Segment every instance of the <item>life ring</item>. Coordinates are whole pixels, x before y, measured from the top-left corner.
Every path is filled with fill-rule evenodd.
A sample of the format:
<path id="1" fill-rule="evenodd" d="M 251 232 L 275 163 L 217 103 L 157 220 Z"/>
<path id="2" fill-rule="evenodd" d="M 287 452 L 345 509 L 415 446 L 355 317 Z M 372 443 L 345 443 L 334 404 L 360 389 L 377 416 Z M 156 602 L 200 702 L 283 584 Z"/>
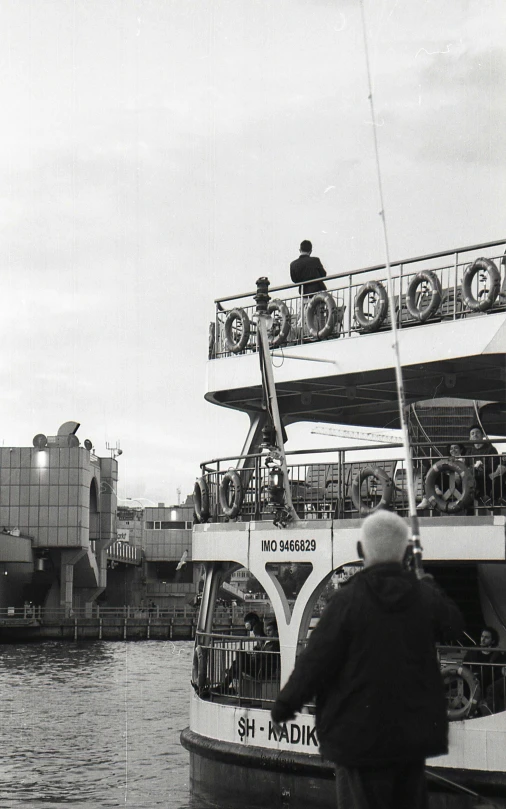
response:
<path id="1" fill-rule="evenodd" d="M 410 283 L 407 292 L 406 302 L 407 308 L 411 316 L 421 322 L 427 321 L 438 309 L 441 303 L 442 297 L 442 288 L 438 277 L 434 272 L 427 270 L 423 270 L 416 275 Z M 430 285 L 431 295 L 430 300 L 427 306 L 420 308 L 416 301 L 416 295 L 418 288 L 422 283 L 426 283 Z M 421 302 L 419 298 L 418 304 Z"/>
<path id="2" fill-rule="evenodd" d="M 279 315 L 279 320 L 273 321 L 273 327 L 276 323 L 276 328 L 271 328 L 269 335 L 269 343 L 271 347 L 278 347 L 286 342 L 291 329 L 291 317 L 289 309 L 283 301 L 276 299 L 269 302 L 268 307 L 268 313 L 272 314 L 278 311 Z"/>
<path id="3" fill-rule="evenodd" d="M 492 307 L 500 291 L 500 274 L 498 269 L 494 262 L 488 259 L 482 257 L 477 259 L 466 268 L 461 285 L 464 302 L 467 307 L 474 311 L 487 311 Z M 475 275 L 481 271 L 488 273 L 490 288 L 483 291 L 487 294 L 479 295 L 478 299 L 474 297 L 471 287 Z"/>
<path id="4" fill-rule="evenodd" d="M 443 513 L 458 513 L 470 503 L 474 497 L 475 483 L 472 473 L 464 463 L 455 459 L 441 459 L 431 466 L 426 477 L 424 491 L 430 506 Z M 436 491 L 436 486 L 441 474 L 445 472 L 453 472 L 460 476 L 462 488 L 461 496 L 455 500 L 451 501 L 445 497 L 444 493 L 439 495 Z"/>
<path id="5" fill-rule="evenodd" d="M 220 505 L 224 515 L 230 519 L 235 518 L 238 514 L 242 505 L 243 493 L 242 483 L 238 473 L 234 470 L 229 470 L 224 474 L 220 483 L 219 494 Z M 234 489 L 234 496 L 232 504 L 229 506 L 229 490 L 232 485 Z"/>
<path id="6" fill-rule="evenodd" d="M 394 487 L 392 478 L 382 469 L 378 467 L 367 467 L 357 472 L 353 479 L 351 493 L 353 503 L 359 512 L 361 516 L 366 516 L 380 509 L 387 508 L 391 503 Z M 378 505 L 372 508 L 363 504 L 361 497 L 361 488 L 364 481 L 372 477 L 379 481 L 382 486 L 382 496 Z"/>
<path id="7" fill-rule="evenodd" d="M 337 306 L 335 300 L 329 292 L 321 291 L 312 296 L 306 310 L 306 324 L 310 336 L 316 339 L 324 339 L 331 335 L 334 330 L 337 319 Z M 326 317 L 324 325 L 320 329 L 318 321 L 319 315 L 318 308 L 325 305 L 326 311 Z"/>
<path id="8" fill-rule="evenodd" d="M 233 308 L 228 314 L 224 324 L 225 342 L 225 349 L 233 353 L 238 353 L 246 347 L 250 337 L 250 322 L 247 314 L 243 308 Z M 241 327 L 241 333 L 237 340 L 233 328 L 236 321 L 240 321 Z"/>
<path id="9" fill-rule="evenodd" d="M 382 283 L 377 281 L 372 280 L 364 284 L 359 290 L 355 299 L 354 306 L 355 318 L 365 332 L 374 332 L 379 328 L 387 316 L 388 310 L 388 295 L 386 290 Z M 374 315 L 371 319 L 364 313 L 363 304 L 365 299 L 370 293 L 375 294 L 377 298 Z"/>
<path id="10" fill-rule="evenodd" d="M 192 684 L 198 693 L 202 691 L 206 685 L 207 681 L 207 669 L 208 649 L 200 645 L 195 646 L 192 667 Z"/>
<path id="11" fill-rule="evenodd" d="M 470 713 L 473 708 L 479 701 L 481 694 L 481 690 L 479 682 L 473 673 L 468 667 L 456 664 L 445 666 L 441 669 L 441 674 L 443 678 L 443 682 L 446 687 L 447 711 L 449 720 L 452 721 L 466 718 Z M 465 694 L 467 686 L 468 695 Z"/>
<path id="12" fill-rule="evenodd" d="M 204 523 L 208 521 L 210 514 L 210 501 L 209 490 L 206 479 L 204 477 L 200 477 L 194 484 L 194 510 L 198 523 Z"/>

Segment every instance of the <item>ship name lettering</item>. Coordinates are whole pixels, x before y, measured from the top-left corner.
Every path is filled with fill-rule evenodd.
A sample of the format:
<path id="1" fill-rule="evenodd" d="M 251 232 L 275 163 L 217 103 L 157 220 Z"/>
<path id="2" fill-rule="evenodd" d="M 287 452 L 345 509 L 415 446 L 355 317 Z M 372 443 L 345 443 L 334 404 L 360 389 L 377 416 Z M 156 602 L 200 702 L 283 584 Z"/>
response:
<path id="1" fill-rule="evenodd" d="M 240 717 L 238 721 L 238 734 L 242 741 L 246 737 L 254 738 L 255 734 L 255 721 L 253 718 L 250 722 L 246 717 Z"/>
<path id="2" fill-rule="evenodd" d="M 296 723 L 290 723 L 289 730 L 285 722 L 281 727 L 281 731 L 278 736 L 271 721 L 269 721 L 268 734 L 268 740 L 274 739 L 276 741 L 284 740 L 292 744 L 311 745 L 318 748 L 318 743 L 316 735 L 316 728 L 308 725 L 304 725 L 300 726 Z"/>

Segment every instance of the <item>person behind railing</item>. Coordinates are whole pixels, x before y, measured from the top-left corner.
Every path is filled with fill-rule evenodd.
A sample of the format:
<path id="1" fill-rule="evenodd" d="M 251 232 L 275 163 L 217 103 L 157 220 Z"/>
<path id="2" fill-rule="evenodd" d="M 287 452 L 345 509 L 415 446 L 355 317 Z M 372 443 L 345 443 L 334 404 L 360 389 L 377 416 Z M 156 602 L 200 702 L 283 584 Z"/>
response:
<path id="1" fill-rule="evenodd" d="M 447 453 L 450 460 L 456 460 L 466 464 L 465 458 L 467 451 L 463 443 L 453 442 L 447 446 Z M 435 488 L 436 494 L 442 495 L 446 485 L 449 481 L 449 473 L 447 472 L 442 474 L 442 489 L 438 487 Z M 417 507 L 417 510 L 429 508 L 430 506 L 429 502 L 426 496 L 424 495 L 422 500 Z"/>
<path id="2" fill-rule="evenodd" d="M 265 633 L 263 621 L 258 614 L 254 612 L 248 612 L 243 619 L 246 630 L 256 638 L 264 638 L 266 633 Z M 260 640 L 252 647 L 255 650 L 260 649 L 262 644 Z"/>
<path id="3" fill-rule="evenodd" d="M 482 630 L 480 638 L 480 646 L 467 652 L 464 661 L 466 665 L 471 667 L 474 674 L 480 682 L 482 698 L 478 705 L 478 712 L 482 715 L 487 715 L 501 711 L 505 709 L 506 667 L 506 653 L 496 648 L 499 642 L 499 636 L 495 628 L 486 625 Z M 501 677 L 495 677 L 500 671 Z"/>
<path id="4" fill-rule="evenodd" d="M 279 678 L 279 664 L 280 660 L 279 656 L 280 648 L 278 636 L 278 627 L 275 617 L 269 617 L 264 622 L 266 639 L 261 645 L 260 654 L 257 653 L 256 658 L 255 675 L 257 679 L 272 681 Z"/>
<path id="5" fill-rule="evenodd" d="M 290 264 L 290 272 L 292 283 L 300 283 L 299 290 L 300 294 L 307 295 L 312 295 L 317 292 L 326 290 L 326 286 L 324 282 L 320 280 L 312 280 L 326 277 L 326 272 L 319 258 L 311 256 L 312 250 L 312 243 L 308 240 L 303 240 L 300 245 L 300 256 Z"/>
<path id="6" fill-rule="evenodd" d="M 247 650 L 238 650 L 234 660 L 225 675 L 223 683 L 225 689 L 234 689 L 234 681 L 238 681 L 242 673 L 251 676 L 256 674 L 256 662 L 255 653 L 261 650 L 265 636 L 264 623 L 258 614 L 254 612 L 248 612 L 243 619 L 245 627 L 250 635 L 257 639 L 254 645 L 247 644 Z"/>
<path id="7" fill-rule="evenodd" d="M 395 513 L 382 510 L 367 517 L 362 524 L 357 550 L 365 567 L 335 592 L 311 635 L 306 648 L 297 659 L 294 670 L 278 697 L 271 713 L 275 732 L 281 732 L 280 723 L 290 721 L 302 707 L 316 696 L 316 728 L 322 757 L 335 763 L 338 806 L 368 809 L 381 806 L 385 809 L 426 809 L 425 758 L 445 754 L 448 750 L 448 721 L 444 686 L 434 643 L 442 638 L 457 637 L 464 627 L 459 608 L 438 588 L 431 576 L 420 578 L 404 567 L 410 551 L 406 522 Z"/>
<path id="8" fill-rule="evenodd" d="M 502 483 L 501 478 L 506 469 L 502 463 L 497 450 L 485 437 L 481 425 L 474 424 L 470 426 L 469 440 L 474 443 L 470 450 L 469 454 L 477 457 L 471 459 L 471 465 L 474 473 L 476 488 L 476 498 L 485 506 L 497 505 L 502 495 Z"/>

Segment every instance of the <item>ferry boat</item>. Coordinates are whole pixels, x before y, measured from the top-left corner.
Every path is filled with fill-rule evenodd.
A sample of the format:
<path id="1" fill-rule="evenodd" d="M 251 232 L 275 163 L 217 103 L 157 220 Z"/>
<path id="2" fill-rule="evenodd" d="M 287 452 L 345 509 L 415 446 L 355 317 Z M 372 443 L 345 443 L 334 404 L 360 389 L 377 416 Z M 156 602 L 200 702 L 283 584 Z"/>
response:
<path id="1" fill-rule="evenodd" d="M 270 720 L 270 708 L 305 644 L 332 581 L 345 579 L 360 565 L 356 548 L 362 518 L 379 507 L 394 510 L 408 520 L 407 463 L 413 467 L 424 567 L 460 606 L 468 627 L 458 644 L 438 647 L 451 720 L 449 754 L 427 762 L 429 783 L 435 795 L 456 795 L 457 807 L 476 806 L 476 795 L 506 796 L 506 668 L 475 652 L 484 625 L 497 630 L 500 648 L 506 649 L 506 461 L 501 458 L 506 430 L 506 284 L 504 239 L 391 263 L 392 295 L 387 296 L 385 264 L 326 277 L 327 291 L 303 297 L 294 284 L 271 289 L 267 278 L 259 278 L 256 290 L 216 301 L 215 319 L 211 325 L 206 400 L 249 414 L 250 426 L 238 456 L 204 461 L 196 485 L 192 559 L 202 562 L 205 572 L 193 667 L 189 726 L 180 737 L 190 754 L 190 786 L 200 801 L 222 807 L 335 807 L 333 766 L 319 757 L 312 704 L 277 734 Z M 410 461 L 398 443 L 331 447 L 285 451 L 286 427 L 301 421 L 372 431 L 400 426 L 392 336 L 392 316 L 396 321 L 403 366 L 406 416 L 412 449 Z M 245 568 L 266 593 L 279 639 L 219 634 L 214 629 L 214 609 L 222 587 L 239 568 Z M 496 447 L 493 482 L 483 482 L 492 458 L 469 441 L 469 427 L 476 423 Z M 447 444 L 463 443 L 464 458 L 450 457 Z"/>

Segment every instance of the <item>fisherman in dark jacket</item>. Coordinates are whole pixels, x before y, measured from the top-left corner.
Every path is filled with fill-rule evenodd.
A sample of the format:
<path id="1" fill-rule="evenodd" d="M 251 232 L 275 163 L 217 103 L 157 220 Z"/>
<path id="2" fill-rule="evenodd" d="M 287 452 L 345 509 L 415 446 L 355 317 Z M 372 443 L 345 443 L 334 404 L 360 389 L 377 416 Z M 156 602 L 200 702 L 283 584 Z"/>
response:
<path id="1" fill-rule="evenodd" d="M 444 689 L 435 649 L 435 641 L 445 641 L 458 635 L 464 626 L 460 612 L 427 575 L 420 581 L 404 564 L 409 552 L 407 525 L 399 516 L 387 511 L 378 511 L 364 520 L 357 552 L 364 561 L 364 568 L 333 596 L 271 711 L 275 726 L 294 717 L 304 704 L 316 697 L 316 727 L 322 756 L 336 764 L 338 807 L 358 809 L 423 809 L 427 800 L 424 772 L 425 758 L 447 753 L 448 726 Z"/>
<path id="2" fill-rule="evenodd" d="M 319 258 L 311 256 L 312 248 L 312 243 L 308 240 L 303 240 L 300 245 L 300 257 L 290 263 L 290 272 L 292 283 L 300 283 L 299 290 L 301 294 L 308 295 L 312 295 L 317 292 L 326 290 L 326 286 L 324 282 L 320 280 L 312 280 L 326 277 L 326 272 Z M 301 283 L 309 281 L 311 283 Z"/>

